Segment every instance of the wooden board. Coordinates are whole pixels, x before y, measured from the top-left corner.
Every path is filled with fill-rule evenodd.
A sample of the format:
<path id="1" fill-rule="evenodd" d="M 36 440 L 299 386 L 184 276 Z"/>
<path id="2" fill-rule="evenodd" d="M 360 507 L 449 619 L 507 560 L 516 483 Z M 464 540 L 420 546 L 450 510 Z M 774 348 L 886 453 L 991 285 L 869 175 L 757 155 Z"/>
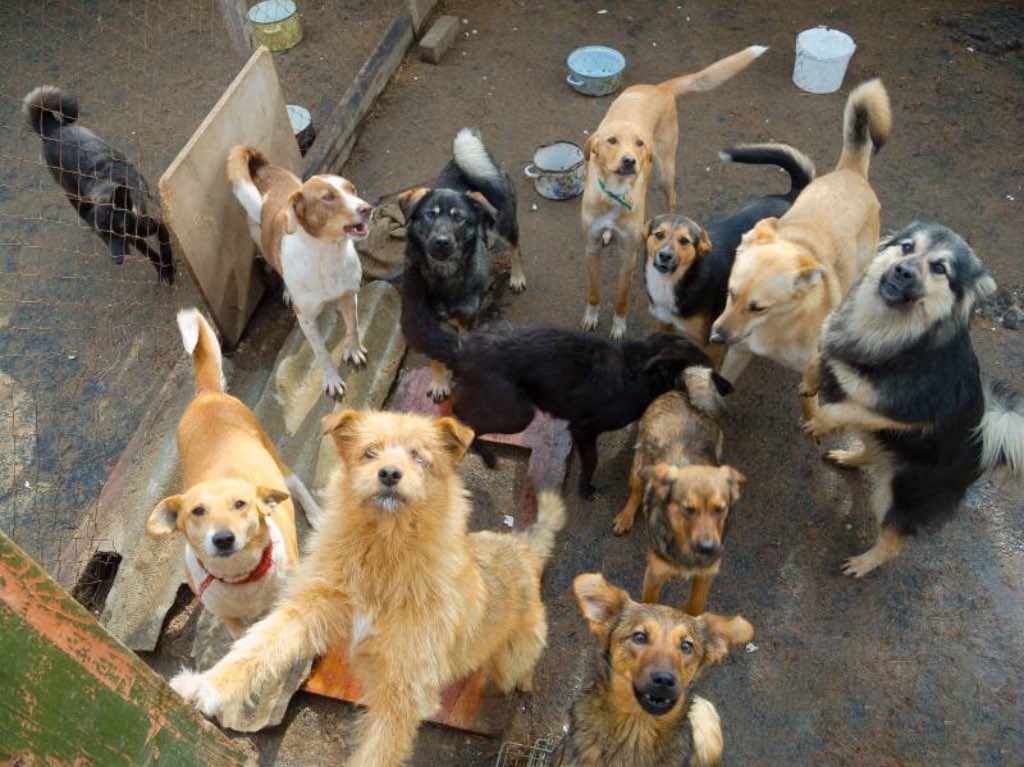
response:
<path id="1" fill-rule="evenodd" d="M 8 538 L 0 533 L 0 658 L 0 760 L 1 764 L 132 765 L 146 764 L 189 765 L 254 765 L 256 755 L 231 742 L 174 693 L 154 671 L 102 629 L 95 619 Z"/>
<path id="2" fill-rule="evenodd" d="M 303 164 L 285 108 L 285 102 L 270 53 L 264 47 L 255 52 L 160 179 L 162 211 L 227 348 L 236 345 L 263 292 L 262 267 L 254 261 L 255 248 L 242 209 L 233 196 L 225 174 L 225 163 L 230 148 L 242 142 L 258 147 L 275 163 L 301 174 Z"/>

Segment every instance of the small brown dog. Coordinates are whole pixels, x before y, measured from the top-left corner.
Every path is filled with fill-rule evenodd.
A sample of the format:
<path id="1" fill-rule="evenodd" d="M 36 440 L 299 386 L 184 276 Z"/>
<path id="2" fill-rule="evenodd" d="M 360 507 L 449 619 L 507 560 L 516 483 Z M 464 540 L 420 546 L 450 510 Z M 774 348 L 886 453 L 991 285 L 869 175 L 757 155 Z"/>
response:
<path id="1" fill-rule="evenodd" d="M 705 368 L 691 368 L 684 372 L 686 391 L 672 391 L 661 396 L 650 405 L 640 422 L 630 481 L 630 497 L 614 521 L 614 532 L 621 535 L 631 529 L 642 498 L 651 540 L 642 596 L 645 603 L 658 603 L 663 584 L 673 577 L 693 578 L 686 613 L 697 616 L 704 612 L 711 583 L 721 564 L 722 548 L 732 505 L 739 500 L 745 476 L 731 466 L 719 466 L 723 436 L 715 418 L 722 408 L 721 396 L 711 378 L 715 374 Z"/>
<path id="2" fill-rule="evenodd" d="M 628 593 L 607 583 L 601 574 L 591 573 L 579 575 L 573 583 L 580 608 L 600 646 L 591 681 L 571 708 L 569 729 L 555 763 L 564 767 L 717 767 L 723 753 L 723 738 L 718 714 L 712 702 L 690 694 L 690 688 L 704 666 L 721 662 L 732 648 L 748 643 L 754 636 L 753 626 L 742 617 L 726 618 L 711 614 L 693 617 L 666 606 L 642 604 L 632 601 Z"/>
<path id="3" fill-rule="evenodd" d="M 441 688 L 482 668 L 502 691 L 530 689 L 534 666 L 546 645 L 547 622 L 540 592 L 540 575 L 566 517 L 560 496 L 551 490 L 539 492 L 537 524 L 523 534 L 467 533 L 470 500 L 455 470 L 475 434 L 452 418 L 433 419 L 411 414 L 348 410 L 324 419 L 324 430 L 332 435 L 341 462 L 328 490 L 331 510 L 275 611 L 248 631 L 223 660 L 204 674 L 182 673 L 171 682 L 173 687 L 207 716 L 217 716 L 227 727 L 264 683 L 281 677 L 298 659 L 315 657 L 331 646 L 349 646 L 351 668 L 362 683 L 367 711 L 360 745 L 348 762 L 349 767 L 395 767 L 410 754 L 419 721 L 436 710 Z"/>
<path id="4" fill-rule="evenodd" d="M 879 235 L 879 202 L 867 178 L 872 152 L 882 147 L 891 134 L 891 116 L 888 95 L 880 80 L 872 80 L 857 87 L 849 95 L 844 112 L 843 151 L 835 169 L 809 183 L 782 218 L 766 217 L 742 238 L 730 276 L 725 309 L 712 326 L 710 342 L 727 344 L 770 359 L 802 374 L 806 371 L 816 351 L 822 323 L 873 258 Z M 805 418 L 814 416 L 814 399 L 802 397 Z M 731 370 L 727 376 L 734 381 L 743 370 Z"/>
<path id="5" fill-rule="evenodd" d="M 177 318 L 185 349 L 193 358 L 196 395 L 178 423 L 177 438 L 186 492 L 165 498 L 153 510 L 147 522 L 147 532 L 159 536 L 181 531 L 187 539 L 186 561 L 189 584 L 205 607 L 223 621 L 235 638 L 241 634 L 247 622 L 265 615 L 281 592 L 284 579 L 298 559 L 293 503 L 285 488 L 300 499 L 310 524 L 318 526 L 323 514 L 301 481 L 285 466 L 252 412 L 239 400 L 224 391 L 220 348 L 212 328 L 195 308 L 180 311 Z"/>
<path id="6" fill-rule="evenodd" d="M 679 130 L 676 99 L 684 94 L 714 89 L 745 68 L 768 49 L 754 45 L 721 60 L 694 74 L 683 75 L 661 83 L 630 86 L 613 101 L 600 125 L 585 143 L 585 182 L 581 209 L 588 271 L 588 290 L 587 305 L 581 325 L 584 330 L 594 330 L 598 325 L 600 302 L 600 257 L 602 249 L 616 239 L 621 261 L 611 337 L 618 339 L 625 338 L 629 294 L 646 216 L 645 200 L 648 186 L 655 171 L 670 212 L 676 210 L 675 167 Z"/>

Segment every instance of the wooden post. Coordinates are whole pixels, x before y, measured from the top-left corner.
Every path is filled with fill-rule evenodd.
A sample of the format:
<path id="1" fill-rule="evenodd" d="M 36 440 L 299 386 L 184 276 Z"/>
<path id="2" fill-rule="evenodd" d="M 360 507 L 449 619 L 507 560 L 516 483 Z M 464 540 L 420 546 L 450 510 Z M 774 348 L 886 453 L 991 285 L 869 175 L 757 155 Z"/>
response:
<path id="1" fill-rule="evenodd" d="M 256 755 L 230 741 L 175 694 L 161 678 L 130 651 L 111 637 L 96 620 L 18 547 L 0 531 L 0 685 L 0 764 L 67 764 L 120 766 L 164 764 L 176 767 L 216 765 L 254 765 Z"/>
<path id="2" fill-rule="evenodd" d="M 248 8 L 245 0 L 217 0 L 217 4 L 223 17 L 229 40 L 233 48 L 243 63 L 248 61 L 253 51 L 251 35 L 249 30 L 247 16 Z"/>

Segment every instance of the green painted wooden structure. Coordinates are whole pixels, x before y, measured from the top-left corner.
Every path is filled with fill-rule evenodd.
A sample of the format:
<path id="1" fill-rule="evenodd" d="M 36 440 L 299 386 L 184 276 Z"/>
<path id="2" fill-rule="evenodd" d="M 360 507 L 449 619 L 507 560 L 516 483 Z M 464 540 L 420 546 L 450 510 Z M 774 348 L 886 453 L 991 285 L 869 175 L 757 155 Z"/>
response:
<path id="1" fill-rule="evenodd" d="M 0 531 L 0 765 L 157 765 L 212 767 L 255 764 L 255 755 L 228 739 L 177 696 L 159 676 L 103 629 L 96 620 L 15 544 Z"/>

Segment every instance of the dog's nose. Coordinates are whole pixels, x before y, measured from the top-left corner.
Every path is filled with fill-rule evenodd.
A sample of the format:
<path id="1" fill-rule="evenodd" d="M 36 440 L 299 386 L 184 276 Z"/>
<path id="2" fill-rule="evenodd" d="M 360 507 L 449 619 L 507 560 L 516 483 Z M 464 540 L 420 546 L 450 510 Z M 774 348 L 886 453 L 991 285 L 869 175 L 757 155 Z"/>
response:
<path id="1" fill-rule="evenodd" d="M 896 276 L 905 282 L 914 281 L 917 277 L 917 271 L 912 265 L 906 262 L 899 262 L 894 265 L 893 270 Z"/>
<path id="2" fill-rule="evenodd" d="M 657 264 L 661 266 L 669 266 L 674 256 L 674 252 L 662 250 L 657 252 L 655 259 Z"/>
<path id="3" fill-rule="evenodd" d="M 365 204 L 358 207 L 357 211 L 361 218 L 365 221 L 369 219 L 373 211 L 373 207 L 367 204 Z"/>
<path id="4" fill-rule="evenodd" d="M 378 472 L 379 481 L 384 485 L 388 487 L 393 487 L 398 484 L 402 477 L 402 473 L 401 470 L 394 466 L 390 465 L 381 468 Z"/>
<path id="5" fill-rule="evenodd" d="M 677 679 L 675 675 L 668 672 L 655 672 L 651 677 L 652 684 L 660 686 L 664 688 L 671 689 L 675 687 L 677 683 Z"/>
<path id="6" fill-rule="evenodd" d="M 720 329 L 713 327 L 711 333 L 709 337 L 709 342 L 715 344 L 722 344 L 726 342 L 726 338 Z"/>
<path id="7" fill-rule="evenodd" d="M 631 171 L 635 169 L 636 165 L 636 158 L 627 155 L 622 158 L 620 162 L 620 167 L 625 171 Z"/>
<path id="8" fill-rule="evenodd" d="M 234 547 L 235 541 L 235 536 L 232 532 L 223 530 L 214 533 L 211 540 L 215 548 L 219 551 L 230 551 Z"/>
<path id="9" fill-rule="evenodd" d="M 719 546 L 714 540 L 700 540 L 695 543 L 693 547 L 696 552 L 703 555 L 713 556 L 719 552 Z"/>

